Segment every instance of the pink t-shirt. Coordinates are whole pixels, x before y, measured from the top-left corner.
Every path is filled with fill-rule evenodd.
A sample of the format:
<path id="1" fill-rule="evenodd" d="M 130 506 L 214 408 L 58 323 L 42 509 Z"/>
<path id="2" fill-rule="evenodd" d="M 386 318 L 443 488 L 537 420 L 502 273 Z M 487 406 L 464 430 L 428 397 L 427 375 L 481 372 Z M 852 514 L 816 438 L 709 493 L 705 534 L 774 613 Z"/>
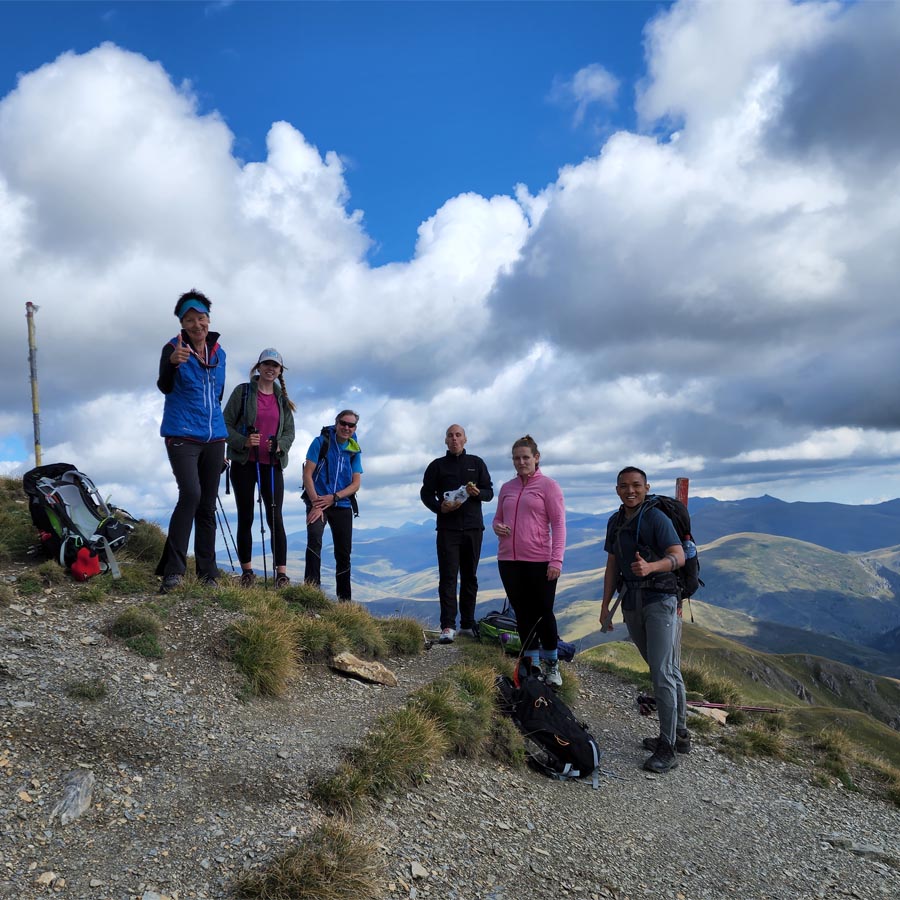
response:
<path id="1" fill-rule="evenodd" d="M 259 461 L 265 464 L 270 464 L 272 460 L 268 451 L 268 438 L 273 435 L 277 435 L 280 415 L 277 399 L 274 393 L 270 395 L 257 392 L 257 414 L 254 426 L 261 436 L 260 444 Z"/>

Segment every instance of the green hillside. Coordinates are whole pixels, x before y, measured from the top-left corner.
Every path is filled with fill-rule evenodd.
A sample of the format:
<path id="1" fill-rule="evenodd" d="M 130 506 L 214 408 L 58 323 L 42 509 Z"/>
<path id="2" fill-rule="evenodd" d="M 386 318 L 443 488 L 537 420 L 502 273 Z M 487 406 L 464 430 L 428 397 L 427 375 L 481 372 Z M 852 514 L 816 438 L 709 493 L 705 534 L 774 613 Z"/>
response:
<path id="1" fill-rule="evenodd" d="M 700 668 L 728 679 L 737 685 L 743 705 L 772 706 L 786 711 L 793 727 L 804 733 L 814 733 L 830 725 L 840 725 L 858 745 L 899 765 L 900 759 L 900 681 L 874 675 L 824 658 L 807 655 L 784 655 L 761 653 L 695 625 L 686 624 L 683 631 L 682 668 Z M 610 663 L 621 669 L 646 672 L 646 668 L 633 646 L 621 641 L 597 646 L 578 655 L 587 662 Z"/>

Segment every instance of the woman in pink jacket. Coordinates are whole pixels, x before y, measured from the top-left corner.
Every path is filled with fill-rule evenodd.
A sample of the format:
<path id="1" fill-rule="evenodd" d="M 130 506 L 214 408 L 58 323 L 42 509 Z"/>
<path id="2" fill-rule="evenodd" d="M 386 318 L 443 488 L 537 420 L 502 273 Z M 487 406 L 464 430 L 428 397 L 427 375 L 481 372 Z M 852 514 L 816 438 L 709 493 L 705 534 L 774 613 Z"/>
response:
<path id="1" fill-rule="evenodd" d="M 501 486 L 492 529 L 499 539 L 498 560 L 499 573 L 509 601 L 515 612 L 525 665 L 532 671 L 544 661 L 546 682 L 558 686 L 562 684 L 558 662 L 558 633 L 553 608 L 557 583 L 562 567 L 566 534 L 564 499 L 559 485 L 539 471 L 540 454 L 536 442 L 529 434 L 512 444 L 512 461 L 518 476 Z"/>

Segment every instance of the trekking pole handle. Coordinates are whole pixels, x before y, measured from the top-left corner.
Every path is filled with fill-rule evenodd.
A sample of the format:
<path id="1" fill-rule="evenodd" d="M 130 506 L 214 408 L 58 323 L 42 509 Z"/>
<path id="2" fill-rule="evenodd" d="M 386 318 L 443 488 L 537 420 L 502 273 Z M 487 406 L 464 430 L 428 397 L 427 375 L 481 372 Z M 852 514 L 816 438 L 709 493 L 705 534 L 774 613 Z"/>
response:
<path id="1" fill-rule="evenodd" d="M 610 630 L 610 626 L 613 618 L 621 602 L 622 596 L 619 592 L 606 618 L 601 625 L 601 633 L 606 633 Z"/>

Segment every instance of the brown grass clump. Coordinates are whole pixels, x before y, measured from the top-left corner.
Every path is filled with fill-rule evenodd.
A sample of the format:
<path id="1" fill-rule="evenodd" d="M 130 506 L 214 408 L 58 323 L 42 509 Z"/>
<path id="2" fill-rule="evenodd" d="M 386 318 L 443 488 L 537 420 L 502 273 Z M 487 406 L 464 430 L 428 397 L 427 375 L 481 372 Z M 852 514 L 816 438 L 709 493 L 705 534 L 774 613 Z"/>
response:
<path id="1" fill-rule="evenodd" d="M 150 658 L 162 658 L 164 654 L 159 639 L 163 625 L 151 611 L 135 606 L 126 609 L 116 617 L 108 627 L 108 631 L 111 636 L 120 639 L 131 649 L 143 656 Z"/>
<path id="2" fill-rule="evenodd" d="M 334 623 L 345 635 L 350 650 L 361 657 L 378 658 L 386 655 L 387 644 L 376 621 L 364 607 L 351 603 L 338 603 L 323 613 L 322 618 L 326 621 Z"/>
<path id="3" fill-rule="evenodd" d="M 140 519 L 134 527 L 122 551 L 122 555 L 131 560 L 155 565 L 162 555 L 167 537 L 160 526 Z"/>
<path id="4" fill-rule="evenodd" d="M 384 895 L 380 883 L 376 848 L 354 836 L 346 824 L 339 821 L 332 821 L 319 826 L 300 846 L 290 849 L 270 862 L 264 870 L 246 873 L 240 878 L 237 888 L 237 897 L 264 900 L 373 900 Z"/>
<path id="5" fill-rule="evenodd" d="M 395 655 L 412 656 L 421 654 L 424 649 L 424 636 L 421 623 L 414 619 L 401 617 L 375 620 L 386 645 L 386 655 Z"/>
<path id="6" fill-rule="evenodd" d="M 281 696 L 297 670 L 296 622 L 293 616 L 284 608 L 261 606 L 252 614 L 230 626 L 227 637 L 233 663 L 246 679 L 250 694 L 266 696 Z"/>
<path id="7" fill-rule="evenodd" d="M 689 664 L 682 663 L 681 670 L 687 692 L 702 696 L 707 702 L 740 705 L 741 701 L 741 695 L 737 684 L 726 677 L 716 674 L 705 665 Z"/>
<path id="8" fill-rule="evenodd" d="M 305 583 L 291 585 L 282 589 L 278 593 L 287 604 L 295 609 L 310 612 L 322 612 L 332 609 L 336 604 L 319 587 Z"/>
<path id="9" fill-rule="evenodd" d="M 416 785 L 422 782 L 430 770 L 448 750 L 449 742 L 439 723 L 423 711 L 407 706 L 382 717 L 360 746 L 352 751 L 333 775 L 312 785 L 311 797 L 326 809 L 345 815 L 352 815 L 369 797 L 380 798 L 392 791 Z"/>
<path id="10" fill-rule="evenodd" d="M 299 653 L 303 658 L 315 661 L 324 661 L 349 648 L 349 640 L 337 623 L 320 617 L 314 617 L 310 615 L 302 615 L 297 617 L 295 624 L 295 634 L 296 644 Z"/>

